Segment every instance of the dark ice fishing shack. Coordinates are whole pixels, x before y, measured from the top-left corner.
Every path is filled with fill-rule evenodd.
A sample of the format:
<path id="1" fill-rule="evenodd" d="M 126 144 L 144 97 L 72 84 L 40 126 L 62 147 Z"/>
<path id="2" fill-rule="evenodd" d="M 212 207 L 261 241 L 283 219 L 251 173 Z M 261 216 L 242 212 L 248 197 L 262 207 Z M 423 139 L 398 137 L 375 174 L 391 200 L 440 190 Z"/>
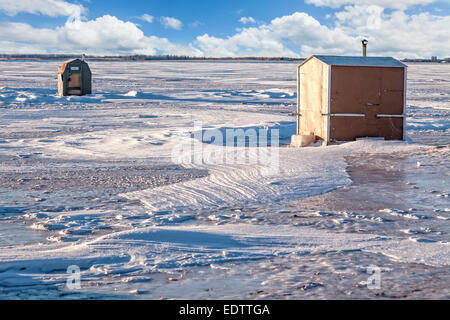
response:
<path id="1" fill-rule="evenodd" d="M 58 75 L 58 94 L 62 96 L 75 95 L 82 96 L 80 95 L 92 94 L 91 82 L 91 77 L 92 79 L 91 71 L 87 63 L 82 59 L 71 59 L 62 63 L 59 68 Z"/>

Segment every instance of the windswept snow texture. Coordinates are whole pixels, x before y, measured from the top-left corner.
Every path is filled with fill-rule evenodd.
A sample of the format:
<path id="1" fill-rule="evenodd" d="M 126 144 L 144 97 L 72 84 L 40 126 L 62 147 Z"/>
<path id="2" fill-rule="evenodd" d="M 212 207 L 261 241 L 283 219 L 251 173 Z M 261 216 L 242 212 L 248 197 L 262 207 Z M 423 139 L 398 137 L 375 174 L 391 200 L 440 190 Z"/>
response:
<path id="1" fill-rule="evenodd" d="M 92 62 L 93 94 L 81 97 L 60 97 L 56 95 L 56 73 L 59 62 L 29 61 L 15 62 L 1 61 L 0 71 L 0 298 L 134 298 L 138 299 L 243 298 L 450 298 L 450 227 L 449 177 L 450 133 L 450 65 L 410 65 L 408 72 L 407 142 L 366 139 L 324 147 L 317 145 L 299 149 L 287 147 L 295 128 L 296 78 L 296 64 L 282 63 Z M 226 143 L 226 132 L 239 129 L 256 134 L 257 145 Z M 368 267 L 379 267 L 382 282 L 379 289 L 368 289 Z M 67 286 L 69 266 L 80 267 L 81 288 Z M 228 156 L 237 156 L 234 162 L 219 162 Z M 279 147 L 274 138 L 279 134 Z"/>

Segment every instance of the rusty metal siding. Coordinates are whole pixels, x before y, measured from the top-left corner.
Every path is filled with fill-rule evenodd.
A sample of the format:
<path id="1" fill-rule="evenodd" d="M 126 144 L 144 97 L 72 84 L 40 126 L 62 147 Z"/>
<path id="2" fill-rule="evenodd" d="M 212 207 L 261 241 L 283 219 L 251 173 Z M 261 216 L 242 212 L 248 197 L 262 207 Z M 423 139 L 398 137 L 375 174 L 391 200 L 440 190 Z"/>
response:
<path id="1" fill-rule="evenodd" d="M 387 140 L 403 140 L 403 127 L 404 117 L 377 117 L 373 115 L 370 117 L 356 117 L 354 116 L 330 117 L 330 131 L 331 139 L 335 141 L 349 141 L 354 140 L 359 137 L 382 137 Z"/>
<path id="2" fill-rule="evenodd" d="M 405 68 L 381 67 L 332 66 L 331 84 L 330 127 L 330 140 L 353 140 L 359 137 L 383 137 L 388 140 L 395 139 L 403 139 L 403 134 L 404 118 L 403 120 L 405 87 L 404 80 Z M 340 117 L 332 116 L 339 113 Z"/>

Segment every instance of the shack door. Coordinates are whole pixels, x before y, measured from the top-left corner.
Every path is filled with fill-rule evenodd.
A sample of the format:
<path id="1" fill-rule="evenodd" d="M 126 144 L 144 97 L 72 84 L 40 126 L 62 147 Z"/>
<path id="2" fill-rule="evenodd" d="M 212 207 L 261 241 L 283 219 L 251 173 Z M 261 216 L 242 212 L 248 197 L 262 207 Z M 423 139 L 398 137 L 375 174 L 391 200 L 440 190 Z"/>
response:
<path id="1" fill-rule="evenodd" d="M 71 66 L 69 69 L 68 90 L 68 94 L 73 95 L 81 95 L 81 67 L 79 66 Z"/>

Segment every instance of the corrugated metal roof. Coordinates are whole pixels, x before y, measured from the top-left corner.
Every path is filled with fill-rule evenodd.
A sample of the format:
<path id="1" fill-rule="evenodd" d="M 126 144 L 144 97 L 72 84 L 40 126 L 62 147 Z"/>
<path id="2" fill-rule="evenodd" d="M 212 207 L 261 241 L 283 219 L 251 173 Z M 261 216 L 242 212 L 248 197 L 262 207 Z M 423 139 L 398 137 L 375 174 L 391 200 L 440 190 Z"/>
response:
<path id="1" fill-rule="evenodd" d="M 399 61 L 391 57 L 381 57 L 347 56 L 338 56 L 316 55 L 312 56 L 316 58 L 329 65 L 342 66 L 371 66 L 378 67 L 376 66 L 387 67 L 406 67 L 406 65 Z"/>

